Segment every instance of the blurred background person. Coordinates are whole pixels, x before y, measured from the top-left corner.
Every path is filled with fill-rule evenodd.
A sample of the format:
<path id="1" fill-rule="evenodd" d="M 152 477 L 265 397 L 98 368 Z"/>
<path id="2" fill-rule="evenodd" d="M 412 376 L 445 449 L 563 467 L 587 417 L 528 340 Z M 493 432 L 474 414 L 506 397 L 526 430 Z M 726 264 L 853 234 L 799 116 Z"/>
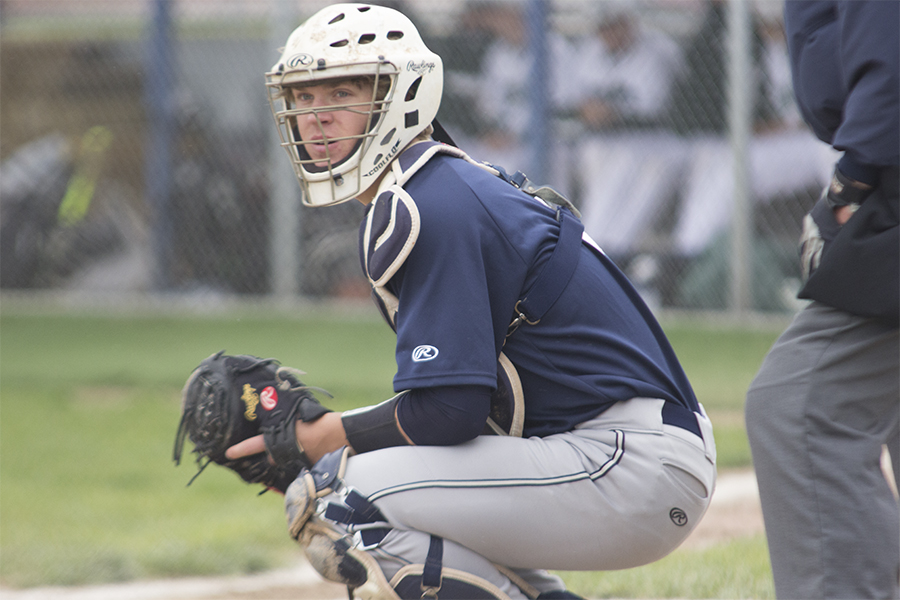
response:
<path id="1" fill-rule="evenodd" d="M 613 1 L 591 4 L 591 30 L 574 43 L 575 80 L 578 86 L 575 114 L 583 132 L 578 144 L 577 163 L 579 199 L 586 229 L 612 258 L 624 266 L 639 253 L 656 217 L 673 196 L 682 162 L 677 137 L 663 127 L 673 85 L 684 64 L 680 47 L 670 35 L 643 23 L 641 9 L 650 6 L 639 2 Z"/>
<path id="2" fill-rule="evenodd" d="M 481 59 L 478 74 L 469 79 L 470 98 L 481 121 L 476 134 L 455 140 L 474 158 L 500 166 L 512 173 L 518 170 L 528 171 L 531 152 L 531 97 L 535 89 L 530 79 L 534 58 L 529 47 L 528 27 L 525 3 L 512 0 L 492 0 L 473 4 L 469 10 L 476 11 L 479 31 L 488 33 L 490 40 Z M 552 30 L 547 32 L 547 50 L 550 54 L 547 87 L 551 112 L 556 113 L 570 107 L 576 92 L 570 68 L 573 51 L 565 37 Z M 535 183 L 549 184 L 565 193 L 565 174 L 560 140 L 551 132 L 551 148 L 547 153 L 552 163 L 547 170 L 549 180 Z"/>
<path id="3" fill-rule="evenodd" d="M 727 244 L 734 203 L 734 170 L 731 143 L 728 136 L 728 1 L 708 0 L 703 24 L 688 44 L 686 52 L 687 70 L 675 85 L 670 116 L 672 125 L 686 140 L 685 152 L 688 157 L 673 233 L 673 261 L 685 269 L 677 301 L 696 308 L 724 307 L 728 261 L 722 259 Z M 749 190 L 756 214 L 767 211 L 767 206 L 786 198 L 793 203 L 799 195 L 810 203 L 828 179 L 835 153 L 813 135 L 799 117 L 790 82 L 789 65 L 781 12 L 783 1 L 761 0 L 751 4 L 750 58 L 752 129 L 748 150 Z M 776 268 L 768 258 L 777 253 L 776 240 L 761 240 L 755 246 L 758 279 L 771 279 L 756 288 L 758 307 L 773 308 L 782 302 L 779 288 L 787 278 L 796 277 L 794 261 L 785 262 Z M 799 232 L 799 217 L 794 231 L 789 232 L 783 243 L 792 245 Z M 717 303 L 712 287 L 724 290 Z"/>

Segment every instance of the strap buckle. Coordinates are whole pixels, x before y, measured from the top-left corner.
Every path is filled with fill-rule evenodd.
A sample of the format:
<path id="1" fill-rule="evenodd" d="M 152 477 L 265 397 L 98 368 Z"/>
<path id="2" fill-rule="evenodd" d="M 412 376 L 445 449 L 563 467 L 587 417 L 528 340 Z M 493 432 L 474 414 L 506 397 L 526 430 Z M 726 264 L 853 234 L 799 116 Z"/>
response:
<path id="1" fill-rule="evenodd" d="M 521 304 L 525 299 L 517 301 L 514 310 L 516 315 L 508 327 L 506 337 L 508 337 L 516 331 L 523 322 L 529 325 L 537 325 L 541 319 L 539 318 L 535 320 L 530 320 L 521 307 Z"/>

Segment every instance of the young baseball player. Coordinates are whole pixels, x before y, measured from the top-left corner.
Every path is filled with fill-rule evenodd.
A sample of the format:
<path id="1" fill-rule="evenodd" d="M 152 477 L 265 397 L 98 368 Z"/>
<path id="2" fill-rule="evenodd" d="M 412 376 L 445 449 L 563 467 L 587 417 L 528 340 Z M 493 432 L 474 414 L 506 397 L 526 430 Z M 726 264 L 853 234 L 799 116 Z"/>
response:
<path id="1" fill-rule="evenodd" d="M 584 232 L 578 219 L 553 192 L 474 160 L 454 146 L 431 139 L 442 91 L 442 60 L 427 49 L 409 18 L 386 7 L 339 3 L 320 10 L 292 33 L 278 62 L 266 76 L 275 119 L 308 206 L 325 206 L 356 199 L 369 207 L 360 231 L 361 260 L 380 309 L 397 336 L 395 397 L 372 406 L 296 424 L 296 440 L 315 464 L 288 488 L 285 499 L 290 530 L 321 574 L 363 597 L 384 598 L 572 598 L 560 579 L 545 570 L 608 570 L 634 567 L 665 557 L 685 539 L 705 513 L 716 482 L 715 452 L 712 428 L 660 326 L 625 277 Z M 258 436 L 229 449 L 232 459 L 265 450 Z"/>

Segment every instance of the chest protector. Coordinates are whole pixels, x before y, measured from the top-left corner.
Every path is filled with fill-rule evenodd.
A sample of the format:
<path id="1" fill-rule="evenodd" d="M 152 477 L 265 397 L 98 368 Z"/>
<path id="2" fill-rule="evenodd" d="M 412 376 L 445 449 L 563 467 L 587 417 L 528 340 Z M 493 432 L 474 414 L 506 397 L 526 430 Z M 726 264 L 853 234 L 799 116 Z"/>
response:
<path id="1" fill-rule="evenodd" d="M 396 317 L 399 307 L 398 298 L 387 288 L 387 284 L 406 260 L 415 245 L 421 226 L 419 213 L 414 200 L 404 189 L 403 184 L 436 154 L 443 153 L 458 157 L 498 175 L 499 171 L 471 159 L 462 151 L 455 147 L 434 142 L 420 142 L 409 148 L 395 160 L 380 186 L 360 231 L 360 249 L 362 266 L 372 288 L 375 302 L 388 324 L 396 331 Z M 514 366 L 501 351 L 498 362 L 497 390 L 492 394 L 490 414 L 483 433 L 490 434 L 521 436 L 524 422 L 524 398 L 521 383 Z"/>
<path id="2" fill-rule="evenodd" d="M 521 325 L 536 326 L 561 295 L 573 275 L 579 260 L 583 243 L 600 255 L 603 251 L 584 231 L 577 209 L 565 198 L 550 188 L 534 186 L 520 171 L 509 177 L 502 169 L 474 161 L 461 150 L 453 146 L 430 141 L 417 143 L 406 150 L 395 160 L 380 186 L 360 231 L 360 248 L 362 265 L 372 287 L 375 301 L 389 325 L 396 331 L 396 318 L 399 302 L 386 285 L 405 261 L 415 244 L 420 230 L 420 217 L 414 200 L 402 187 L 435 154 L 442 153 L 462 159 L 498 177 L 555 210 L 560 229 L 558 240 L 549 259 L 528 289 L 524 290 L 514 308 L 507 334 L 508 339 Z M 522 434 L 524 419 L 524 399 L 520 380 L 512 363 L 501 351 L 499 355 L 497 389 L 492 398 L 491 414 L 484 432 L 518 436 Z"/>

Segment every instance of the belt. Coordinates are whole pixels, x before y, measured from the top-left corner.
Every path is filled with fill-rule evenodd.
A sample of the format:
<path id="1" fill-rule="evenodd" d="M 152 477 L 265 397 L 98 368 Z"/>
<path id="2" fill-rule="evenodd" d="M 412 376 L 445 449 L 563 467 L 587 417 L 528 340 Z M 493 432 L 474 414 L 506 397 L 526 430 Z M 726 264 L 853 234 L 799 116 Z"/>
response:
<path id="1" fill-rule="evenodd" d="M 666 401 L 663 405 L 662 410 L 662 423 L 675 426 L 695 434 L 703 440 L 703 436 L 700 427 L 697 421 L 697 416 L 695 412 L 687 408 L 670 401 Z"/>

